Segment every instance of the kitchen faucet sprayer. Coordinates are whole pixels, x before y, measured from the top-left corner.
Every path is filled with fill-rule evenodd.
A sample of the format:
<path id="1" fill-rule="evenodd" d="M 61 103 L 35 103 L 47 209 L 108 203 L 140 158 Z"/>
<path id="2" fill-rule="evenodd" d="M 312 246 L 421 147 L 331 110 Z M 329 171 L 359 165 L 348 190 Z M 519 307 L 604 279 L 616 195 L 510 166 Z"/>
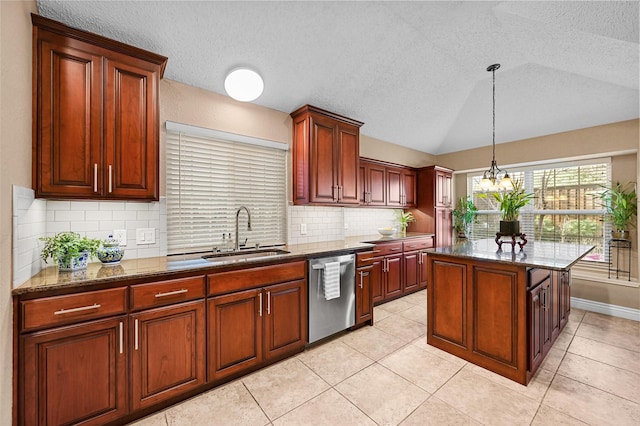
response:
<path id="1" fill-rule="evenodd" d="M 244 209 L 247 213 L 248 219 L 247 224 L 247 228 L 250 232 L 252 230 L 251 225 L 251 217 L 250 212 L 248 208 L 244 206 L 240 206 L 237 210 L 236 212 L 235 233 L 235 251 L 239 251 L 239 215 L 242 209 Z"/>

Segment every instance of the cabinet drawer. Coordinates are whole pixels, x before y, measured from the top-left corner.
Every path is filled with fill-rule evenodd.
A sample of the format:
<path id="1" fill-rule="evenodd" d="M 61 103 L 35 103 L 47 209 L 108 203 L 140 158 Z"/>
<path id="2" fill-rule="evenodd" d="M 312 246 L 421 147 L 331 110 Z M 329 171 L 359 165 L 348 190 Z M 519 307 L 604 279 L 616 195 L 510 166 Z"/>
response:
<path id="1" fill-rule="evenodd" d="M 300 261 L 285 264 L 273 265 L 212 274 L 207 276 L 209 286 L 208 295 L 216 295 L 228 293 L 234 291 L 253 288 L 283 282 L 304 279 L 306 274 L 306 261 Z"/>
<path id="2" fill-rule="evenodd" d="M 159 306 L 186 301 L 199 298 L 203 298 L 205 294 L 204 280 L 204 276 L 194 277 L 156 282 L 132 286 L 131 291 L 131 303 L 132 309 L 138 309 Z"/>
<path id="3" fill-rule="evenodd" d="M 386 256 L 386 255 L 402 253 L 403 248 L 403 244 L 400 240 L 399 242 L 379 244 L 377 243 L 373 254 L 377 257 Z"/>
<path id="4" fill-rule="evenodd" d="M 362 266 L 366 266 L 372 264 L 374 255 L 374 251 L 369 251 L 365 252 L 362 252 L 356 253 L 356 263 L 358 267 Z"/>
<path id="5" fill-rule="evenodd" d="M 545 280 L 550 277 L 551 271 L 546 269 L 533 268 L 528 270 L 528 281 L 527 285 L 530 290 Z"/>
<path id="6" fill-rule="evenodd" d="M 22 306 L 21 313 L 22 330 L 27 330 L 66 323 L 77 322 L 122 313 L 126 311 L 126 287 L 81 293 L 69 295 L 49 297 L 21 302 Z"/>
<path id="7" fill-rule="evenodd" d="M 424 238 L 417 238 L 408 240 L 403 242 L 403 251 L 412 251 L 425 249 L 430 248 L 434 246 L 432 237 L 426 237 Z"/>

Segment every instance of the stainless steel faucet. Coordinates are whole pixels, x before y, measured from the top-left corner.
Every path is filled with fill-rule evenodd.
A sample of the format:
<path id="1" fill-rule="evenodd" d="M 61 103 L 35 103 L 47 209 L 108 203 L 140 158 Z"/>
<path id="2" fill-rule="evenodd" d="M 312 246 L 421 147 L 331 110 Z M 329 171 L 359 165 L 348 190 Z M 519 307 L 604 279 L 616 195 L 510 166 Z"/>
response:
<path id="1" fill-rule="evenodd" d="M 250 232 L 251 230 L 251 216 L 249 210 L 244 206 L 242 206 L 237 209 L 236 213 L 235 230 L 235 251 L 239 251 L 239 215 L 242 209 L 246 210 L 248 217 L 247 228 Z"/>

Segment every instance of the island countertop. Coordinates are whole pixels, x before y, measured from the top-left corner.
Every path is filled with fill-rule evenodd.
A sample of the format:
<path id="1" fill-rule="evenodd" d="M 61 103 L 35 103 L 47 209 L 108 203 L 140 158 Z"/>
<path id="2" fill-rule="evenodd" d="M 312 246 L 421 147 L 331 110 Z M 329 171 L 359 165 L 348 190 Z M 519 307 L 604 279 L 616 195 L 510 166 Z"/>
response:
<path id="1" fill-rule="evenodd" d="M 534 241 L 530 241 L 521 249 L 516 245 L 514 249 L 510 244 L 503 243 L 500 251 L 494 239 L 483 239 L 457 244 L 452 246 L 428 249 L 428 253 L 447 255 L 457 257 L 478 260 L 484 260 L 530 267 L 536 267 L 554 270 L 567 270 L 591 251 L 595 246 L 589 245 Z"/>

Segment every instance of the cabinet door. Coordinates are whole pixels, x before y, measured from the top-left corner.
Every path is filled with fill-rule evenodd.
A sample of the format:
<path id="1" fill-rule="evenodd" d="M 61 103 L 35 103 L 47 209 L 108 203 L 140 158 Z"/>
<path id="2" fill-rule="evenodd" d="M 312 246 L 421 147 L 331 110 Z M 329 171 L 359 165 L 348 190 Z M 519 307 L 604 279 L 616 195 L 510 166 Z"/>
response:
<path id="1" fill-rule="evenodd" d="M 373 307 L 371 275 L 373 267 L 372 265 L 358 268 L 356 274 L 356 312 L 355 325 L 359 325 L 367 322 L 371 320 L 373 315 Z"/>
<path id="2" fill-rule="evenodd" d="M 403 203 L 405 207 L 415 207 L 417 202 L 417 185 L 416 187 L 417 176 L 416 172 L 412 170 L 404 170 L 402 174 L 403 199 Z"/>
<path id="3" fill-rule="evenodd" d="M 132 410 L 141 409 L 199 386 L 205 382 L 205 313 L 204 300 L 200 300 L 143 311 L 130 316 L 131 335 L 133 341 L 131 370 Z"/>
<path id="4" fill-rule="evenodd" d="M 20 399 L 22 418 L 19 422 L 25 425 L 52 425 L 69 424 L 98 425 L 113 421 L 127 414 L 127 367 L 125 342 L 126 316 L 118 317 L 27 334 L 21 340 L 23 358 L 20 367 L 24 383 L 20 387 Z"/>
<path id="5" fill-rule="evenodd" d="M 436 184 L 436 207 L 452 207 L 452 177 L 451 173 L 439 170 L 435 170 Z"/>
<path id="6" fill-rule="evenodd" d="M 210 298 L 207 303 L 208 315 L 208 352 L 209 380 L 218 379 L 249 368 L 261 362 L 263 357 L 262 353 L 262 317 L 263 313 L 261 288 Z"/>
<path id="7" fill-rule="evenodd" d="M 80 48 L 64 46 L 60 36 L 50 36 L 51 41 L 39 40 L 34 72 L 36 77 L 38 103 L 34 100 L 37 110 L 35 120 L 36 138 L 34 142 L 33 173 L 33 183 L 37 197 L 46 196 L 58 196 L 70 198 L 84 198 L 98 195 L 102 188 L 101 117 L 102 95 L 102 60 L 100 56 L 92 53 L 92 46 L 81 43 L 73 43 Z"/>
<path id="8" fill-rule="evenodd" d="M 543 323 L 542 328 L 543 344 L 543 357 L 546 356 L 552 345 L 552 341 L 553 325 L 552 320 L 553 304 L 553 297 L 551 283 L 551 274 L 541 285 L 542 289 L 542 319 Z"/>
<path id="9" fill-rule="evenodd" d="M 435 208 L 435 228 L 436 247 L 444 247 L 452 245 L 452 213 L 451 209 L 445 208 Z"/>
<path id="10" fill-rule="evenodd" d="M 387 206 L 390 206 L 403 207 L 402 172 L 400 169 L 390 168 L 386 168 L 387 200 Z"/>
<path id="11" fill-rule="evenodd" d="M 374 206 L 386 206 L 386 172 L 384 166 L 375 164 L 368 164 L 366 170 L 366 179 L 368 183 L 369 200 L 368 204 Z"/>
<path id="12" fill-rule="evenodd" d="M 530 334 L 529 339 L 529 371 L 536 371 L 544 357 L 543 350 L 544 320 L 542 300 L 542 286 L 540 285 L 528 291 L 529 319 L 529 330 Z"/>
<path id="13" fill-rule="evenodd" d="M 105 195 L 122 198 L 157 200 L 159 195 L 158 174 L 158 104 L 157 69 L 144 69 L 141 64 L 132 64 L 112 59 L 106 60 L 104 112 L 105 156 L 104 171 L 106 175 L 105 182 Z"/>
<path id="14" fill-rule="evenodd" d="M 419 283 L 420 256 L 420 252 L 414 252 L 405 252 L 403 257 L 404 261 L 404 291 L 409 292 L 418 289 Z"/>
<path id="15" fill-rule="evenodd" d="M 339 204 L 358 205 L 360 202 L 359 177 L 359 132 L 358 128 L 339 124 L 337 127 L 338 137 L 338 143 L 336 146 L 338 162 L 337 175 Z"/>
<path id="16" fill-rule="evenodd" d="M 365 205 L 369 203 L 369 184 L 366 175 L 366 165 L 362 162 L 360 162 L 359 169 L 360 193 L 360 204 Z"/>
<path id="17" fill-rule="evenodd" d="M 309 187 L 310 195 L 310 202 L 315 203 L 338 203 L 337 165 L 334 146 L 336 145 L 335 136 L 335 123 L 330 119 L 319 116 L 313 115 L 311 119 L 310 156 L 310 183 Z"/>
<path id="18" fill-rule="evenodd" d="M 418 276 L 419 286 L 422 289 L 427 288 L 428 278 L 428 270 L 427 253 L 422 251 L 419 254 Z"/>
<path id="19" fill-rule="evenodd" d="M 266 287 L 263 291 L 264 296 L 263 307 L 265 313 L 264 320 L 264 331 L 265 359 L 276 357 L 299 349 L 303 349 L 307 340 L 307 311 L 306 280 L 298 280 Z"/>
<path id="20" fill-rule="evenodd" d="M 384 300 L 384 271 L 383 273 L 384 265 L 384 258 L 374 258 L 373 260 L 372 269 L 370 273 L 370 278 L 372 298 L 373 303 L 380 302 Z"/>
<path id="21" fill-rule="evenodd" d="M 402 278 L 402 255 L 386 256 L 385 289 L 385 299 L 401 295 L 404 289 Z"/>

